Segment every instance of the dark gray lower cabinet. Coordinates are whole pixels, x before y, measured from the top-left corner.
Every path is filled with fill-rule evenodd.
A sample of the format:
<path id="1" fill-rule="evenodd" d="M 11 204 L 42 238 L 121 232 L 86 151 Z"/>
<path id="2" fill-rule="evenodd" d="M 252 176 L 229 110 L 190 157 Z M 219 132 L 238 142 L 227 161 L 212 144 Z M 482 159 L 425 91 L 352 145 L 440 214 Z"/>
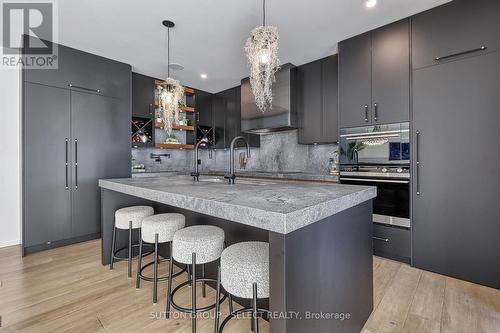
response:
<path id="1" fill-rule="evenodd" d="M 500 141 L 500 51 L 484 55 L 441 64 L 414 71 L 413 95 L 413 174 L 412 195 L 413 263 L 417 267 L 500 289 L 500 211 L 499 198 L 500 178 L 498 173 L 500 162 L 500 151 L 497 146 Z"/>
<path id="2" fill-rule="evenodd" d="M 25 254 L 48 248 L 67 244 L 80 240 L 98 237 L 100 232 L 100 192 L 98 186 L 98 179 L 107 178 L 130 177 L 130 105 L 119 99 L 96 94 L 25 82 L 23 92 L 24 96 L 23 157 L 24 172 L 23 177 L 23 250 Z"/>
<path id="3" fill-rule="evenodd" d="M 408 263 L 410 263 L 411 253 L 411 234 L 409 229 L 401 227 L 386 225 L 375 223 L 373 225 L 373 246 L 374 254 L 380 256 Z"/>
<path id="4" fill-rule="evenodd" d="M 70 115 L 69 111 L 70 99 L 70 94 L 69 90 L 44 86 L 36 84 L 26 83 L 23 92 L 25 113 L 23 119 L 24 123 L 23 174 L 23 207 L 24 211 L 23 238 L 23 247 L 29 247 L 48 242 L 65 239 L 71 237 L 71 194 L 69 187 L 71 183 L 69 165 L 71 155 L 70 136 Z"/>

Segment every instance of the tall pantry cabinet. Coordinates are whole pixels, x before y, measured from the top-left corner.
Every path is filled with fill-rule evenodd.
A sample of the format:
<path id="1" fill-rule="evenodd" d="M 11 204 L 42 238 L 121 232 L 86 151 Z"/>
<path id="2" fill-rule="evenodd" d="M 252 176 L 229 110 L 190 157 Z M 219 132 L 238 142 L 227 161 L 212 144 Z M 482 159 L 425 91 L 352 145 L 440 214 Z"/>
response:
<path id="1" fill-rule="evenodd" d="M 23 68 L 23 254 L 100 237 L 100 193 L 97 179 L 130 177 L 130 130 L 131 112 L 130 102 L 131 80 L 131 67 L 125 64 L 59 45 L 59 66 L 57 70 Z"/>

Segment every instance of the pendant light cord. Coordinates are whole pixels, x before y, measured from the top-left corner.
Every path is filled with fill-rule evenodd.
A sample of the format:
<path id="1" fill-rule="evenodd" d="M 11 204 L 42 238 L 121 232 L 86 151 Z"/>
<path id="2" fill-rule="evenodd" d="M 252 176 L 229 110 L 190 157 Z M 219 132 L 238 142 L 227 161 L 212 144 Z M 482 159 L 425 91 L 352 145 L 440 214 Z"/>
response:
<path id="1" fill-rule="evenodd" d="M 169 79 L 170 75 L 170 27 L 168 27 L 167 32 L 167 76 Z"/>
<path id="2" fill-rule="evenodd" d="M 265 0 L 263 0 L 263 26 L 265 26 L 266 15 Z"/>

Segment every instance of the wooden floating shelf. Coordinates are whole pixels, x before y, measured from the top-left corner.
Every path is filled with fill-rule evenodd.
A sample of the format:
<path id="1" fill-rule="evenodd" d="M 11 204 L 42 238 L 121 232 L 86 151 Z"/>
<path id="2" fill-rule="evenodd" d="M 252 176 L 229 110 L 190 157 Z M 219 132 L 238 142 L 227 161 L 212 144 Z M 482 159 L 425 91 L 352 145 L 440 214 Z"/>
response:
<path id="1" fill-rule="evenodd" d="M 189 150 L 190 149 L 194 149 L 194 145 L 186 144 L 182 144 L 164 143 L 157 143 L 156 145 L 155 143 L 155 148 L 166 149 L 185 149 Z"/>
<path id="2" fill-rule="evenodd" d="M 190 131 L 194 131 L 194 126 L 182 125 L 172 125 L 172 129 L 181 130 Z M 161 123 L 155 122 L 155 128 L 162 128 L 164 127 L 163 123 Z"/>
<path id="3" fill-rule="evenodd" d="M 186 106 L 180 106 L 179 109 L 181 112 L 187 112 L 191 113 L 195 112 L 195 108 L 194 107 Z M 159 105 L 156 101 L 155 104 L 155 108 L 159 108 Z"/>
<path id="4" fill-rule="evenodd" d="M 184 87 L 184 90 L 185 94 L 189 94 L 191 95 L 195 93 L 194 89 L 188 87 Z M 164 82 L 160 80 L 155 80 L 155 85 L 160 85 Z"/>

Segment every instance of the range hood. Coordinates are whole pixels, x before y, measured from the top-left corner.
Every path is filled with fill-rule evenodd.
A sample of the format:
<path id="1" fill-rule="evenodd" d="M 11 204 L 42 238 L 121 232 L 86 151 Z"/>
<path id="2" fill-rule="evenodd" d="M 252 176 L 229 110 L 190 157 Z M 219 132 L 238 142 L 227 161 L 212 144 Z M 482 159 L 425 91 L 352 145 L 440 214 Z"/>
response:
<path id="1" fill-rule="evenodd" d="M 241 81 L 241 128 L 242 132 L 258 134 L 262 134 L 293 129 L 297 128 L 297 124 L 295 94 L 296 73 L 294 65 L 288 63 L 281 66 L 281 68 L 276 74 L 276 81 L 273 85 L 273 96 L 272 109 L 263 112 L 256 106 L 253 93 L 250 85 L 249 78 L 246 78 Z"/>

